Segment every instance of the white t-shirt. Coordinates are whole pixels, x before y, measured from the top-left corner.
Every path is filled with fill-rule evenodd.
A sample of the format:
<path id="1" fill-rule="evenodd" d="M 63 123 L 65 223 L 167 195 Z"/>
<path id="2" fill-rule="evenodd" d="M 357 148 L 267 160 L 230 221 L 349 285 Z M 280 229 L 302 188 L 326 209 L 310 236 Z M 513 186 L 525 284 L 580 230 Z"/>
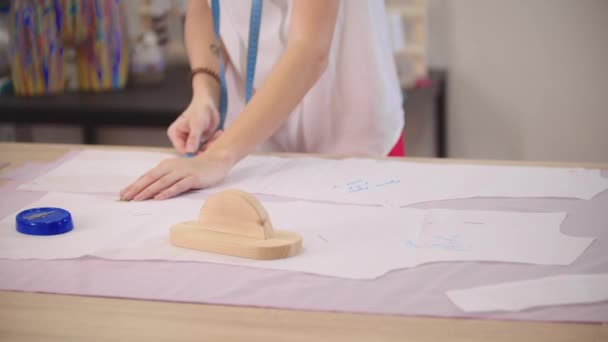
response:
<path id="1" fill-rule="evenodd" d="M 403 100 L 395 66 L 388 32 L 386 11 L 382 0 L 342 0 L 340 6 L 327 69 L 290 115 L 283 126 L 261 147 L 261 151 L 320 153 L 381 156 L 387 155 L 400 137 L 404 124 Z M 228 110 L 226 121 L 227 127 L 244 108 L 247 53 L 251 0 L 221 0 L 220 5 L 221 10 L 220 33 L 227 50 L 231 64 L 227 66 Z M 262 84 L 286 48 L 293 5 L 290 0 L 264 0 L 254 85 L 254 90 Z"/>

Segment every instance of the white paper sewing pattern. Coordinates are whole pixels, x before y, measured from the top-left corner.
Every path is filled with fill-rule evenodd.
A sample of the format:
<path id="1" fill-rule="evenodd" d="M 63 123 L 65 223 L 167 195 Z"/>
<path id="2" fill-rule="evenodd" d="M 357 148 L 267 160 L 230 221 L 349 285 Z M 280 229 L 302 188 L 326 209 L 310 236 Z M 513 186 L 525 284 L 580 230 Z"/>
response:
<path id="1" fill-rule="evenodd" d="M 298 232 L 303 236 L 303 252 L 297 256 L 281 260 L 267 261 L 249 260 L 178 248 L 171 245 L 168 239 L 169 226 L 179 222 L 196 219 L 202 200 L 174 199 L 166 201 L 120 202 L 114 198 L 79 194 L 50 193 L 27 207 L 52 206 L 65 208 L 72 213 L 75 226 L 73 231 L 65 235 L 44 237 L 22 235 L 15 230 L 14 215 L 4 218 L 0 223 L 0 258 L 17 259 L 55 259 L 91 256 L 119 260 L 160 260 L 212 262 L 310 273 L 328 276 L 358 279 L 374 279 L 392 270 L 436 262 L 480 261 L 509 262 L 552 265 L 566 265 L 572 263 L 592 242 L 593 238 L 564 236 L 558 229 L 564 217 L 564 213 L 522 213 L 391 208 L 300 202 L 263 202 L 276 228 Z"/>

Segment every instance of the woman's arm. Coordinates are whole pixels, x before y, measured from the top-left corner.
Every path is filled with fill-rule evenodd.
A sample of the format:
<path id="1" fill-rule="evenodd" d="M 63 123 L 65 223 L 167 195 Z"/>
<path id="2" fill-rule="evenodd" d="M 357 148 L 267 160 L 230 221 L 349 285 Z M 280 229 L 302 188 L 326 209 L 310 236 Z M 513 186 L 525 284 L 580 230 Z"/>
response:
<path id="1" fill-rule="evenodd" d="M 201 139 L 211 137 L 219 122 L 219 115 L 218 110 L 220 95 L 220 86 L 218 81 L 208 74 L 198 73 L 192 78 L 193 95 L 190 104 L 184 111 L 168 128 L 167 134 L 178 153 L 183 154 L 187 152 L 194 153 L 198 150 Z M 189 0 L 187 7 L 184 29 L 185 43 L 191 69 L 207 68 L 219 75 L 219 51 L 214 34 L 212 13 L 206 0 Z"/>
<path id="2" fill-rule="evenodd" d="M 208 149 L 205 153 L 216 155 L 229 161 L 232 165 L 251 152 L 260 144 L 271 136 L 281 125 L 323 73 L 326 67 L 339 8 L 339 0 L 293 0 L 293 11 L 288 39 L 288 45 L 284 53 L 243 111 L 231 125 Z"/>
<path id="3" fill-rule="evenodd" d="M 187 5 L 184 29 L 184 39 L 191 70 L 198 68 L 207 67 L 219 74 L 219 53 L 220 49 L 216 42 L 213 27 L 213 19 L 211 10 L 206 0 L 190 0 Z M 216 80 L 205 74 L 198 74 L 193 77 L 192 84 L 194 95 L 201 94 L 209 95 L 219 104 L 220 87 Z"/>
<path id="4" fill-rule="evenodd" d="M 293 0 L 294 5 L 287 47 L 284 53 L 243 111 L 224 133 L 211 143 L 206 151 L 193 158 L 179 158 L 166 160 L 140 178 L 121 192 L 121 198 L 125 200 L 168 199 L 188 190 L 213 186 L 222 181 L 234 164 L 251 152 L 277 130 L 323 73 L 326 67 L 339 8 L 339 0 Z M 208 52 L 204 50 L 206 43 L 196 44 L 194 34 L 199 24 L 193 18 L 190 30 L 190 36 L 186 38 L 191 46 L 190 53 L 192 62 L 196 63 L 196 59 Z M 195 6 L 192 2 L 206 2 L 202 0 L 193 0 L 189 6 Z M 209 11 L 208 5 L 205 9 Z"/>

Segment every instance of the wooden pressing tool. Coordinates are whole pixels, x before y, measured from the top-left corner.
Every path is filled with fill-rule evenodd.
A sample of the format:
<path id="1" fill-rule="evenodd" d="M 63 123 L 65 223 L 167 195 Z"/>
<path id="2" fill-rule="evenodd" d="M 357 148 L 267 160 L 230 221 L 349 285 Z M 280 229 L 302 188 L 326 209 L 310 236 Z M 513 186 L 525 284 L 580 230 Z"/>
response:
<path id="1" fill-rule="evenodd" d="M 237 190 L 226 190 L 210 196 L 200 210 L 199 220 L 180 223 L 171 227 L 170 234 L 171 243 L 175 246 L 253 259 L 277 259 L 290 257 L 299 253 L 302 246 L 302 237 L 298 234 L 293 232 L 274 230 L 267 212 L 258 200 L 253 196 L 245 192 Z"/>

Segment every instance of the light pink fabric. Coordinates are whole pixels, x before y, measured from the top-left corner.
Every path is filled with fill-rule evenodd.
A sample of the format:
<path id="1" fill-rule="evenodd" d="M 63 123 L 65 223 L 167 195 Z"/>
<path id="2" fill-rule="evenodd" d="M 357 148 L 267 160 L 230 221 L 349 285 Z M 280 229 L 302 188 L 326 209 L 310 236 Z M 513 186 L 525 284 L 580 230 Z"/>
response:
<path id="1" fill-rule="evenodd" d="M 605 226 L 608 221 L 608 191 L 589 201 L 558 199 L 476 199 L 435 202 L 414 206 L 422 208 L 438 208 L 525 211 L 564 211 L 569 214 L 561 228 L 565 234 L 599 237 L 573 265 L 566 267 L 472 262 L 440 263 L 392 272 L 376 280 L 351 280 L 282 271 L 266 270 L 206 263 L 166 262 L 132 262 L 112 261 L 90 258 L 51 261 L 29 260 L 14 261 L 0 259 L 0 289 L 9 290 L 142 299 L 307 310 L 421 316 L 462 317 L 516 320 L 582 322 L 608 322 L 608 302 L 594 304 L 532 309 L 518 313 L 490 313 L 471 316 L 462 312 L 451 303 L 443 293 L 448 290 L 569 273 L 608 273 L 608 231 Z M 4 216 L 40 198 L 44 193 L 15 191 L 17 186 L 53 166 L 32 164 L 25 168 L 0 190 L 0 216 Z"/>

